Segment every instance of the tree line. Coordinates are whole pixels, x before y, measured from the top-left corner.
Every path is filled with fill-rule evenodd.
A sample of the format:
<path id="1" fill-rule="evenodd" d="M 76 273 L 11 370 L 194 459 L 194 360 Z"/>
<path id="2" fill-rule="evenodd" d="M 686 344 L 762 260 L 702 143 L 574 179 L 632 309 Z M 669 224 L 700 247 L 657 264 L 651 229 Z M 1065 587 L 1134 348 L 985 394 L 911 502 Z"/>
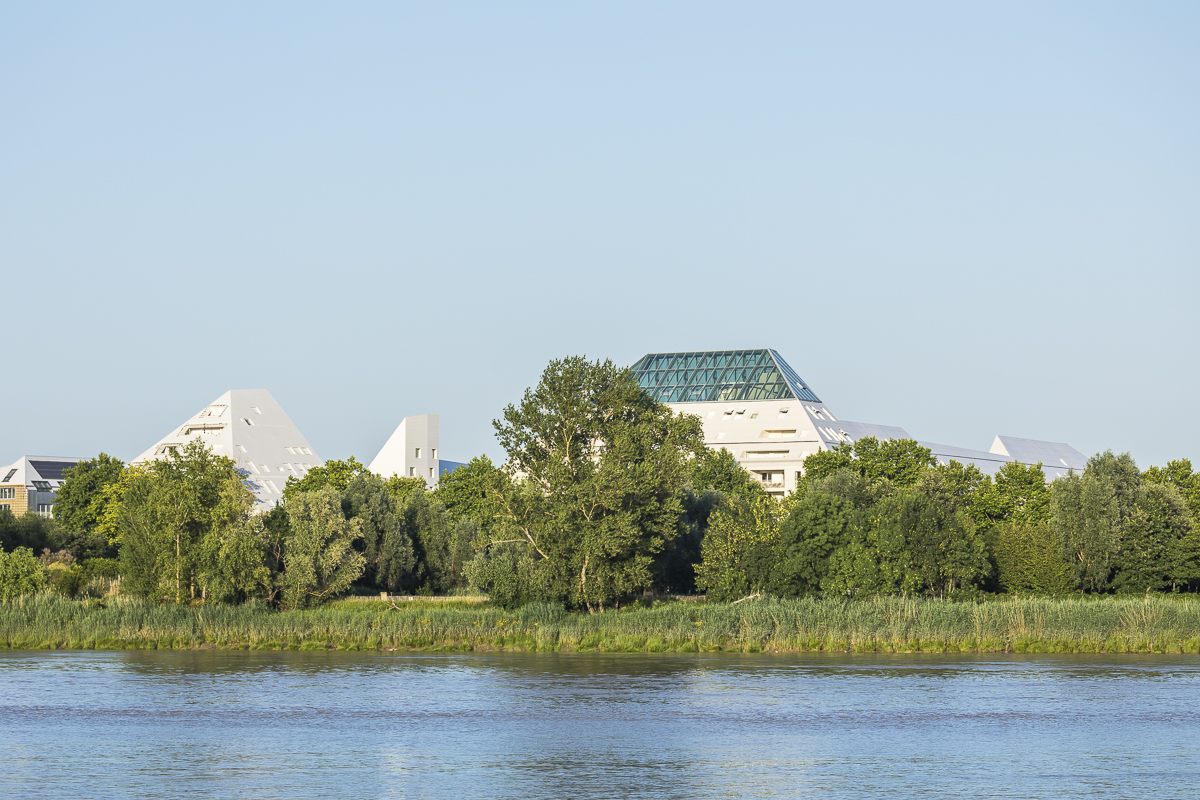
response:
<path id="1" fill-rule="evenodd" d="M 166 603 L 241 602 L 255 596 L 284 609 L 311 607 L 349 591 L 442 594 L 477 590 L 510 607 L 541 599 L 596 611 L 647 589 L 730 600 L 751 595 L 846 597 L 899 594 L 965 598 L 990 593 L 1192 592 L 1200 588 L 1200 535 L 1191 522 L 1200 512 L 1200 478 L 1185 459 L 1141 472 L 1129 455 L 1097 454 L 1083 471 L 1047 484 L 1041 467 L 1007 462 L 993 477 L 956 462 L 943 465 L 913 440 L 862 440 L 809 456 L 796 492 L 781 500 L 771 497 L 725 450 L 706 448 L 698 418 L 674 413 L 642 392 L 626 369 L 577 357 L 552 362 L 519 402 L 508 406 L 493 426 L 508 459 L 497 467 L 484 455 L 442 478 L 430 492 L 422 479 L 375 476 L 354 458 L 329 462 L 288 483 L 278 506 L 259 514 L 246 473 L 196 440 L 161 460 L 129 467 L 103 454 L 66 472 L 52 519 L 0 514 L 0 594 L 36 590 L 49 583 L 71 595 L 94 579 L 120 577 L 121 591 Z"/>

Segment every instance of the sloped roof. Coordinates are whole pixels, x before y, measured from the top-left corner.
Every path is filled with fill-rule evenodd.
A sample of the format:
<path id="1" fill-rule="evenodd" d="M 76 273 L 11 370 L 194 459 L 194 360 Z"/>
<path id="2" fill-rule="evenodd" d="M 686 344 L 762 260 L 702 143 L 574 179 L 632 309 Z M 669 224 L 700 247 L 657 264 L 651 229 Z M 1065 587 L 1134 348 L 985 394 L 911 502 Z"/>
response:
<path id="1" fill-rule="evenodd" d="M 648 353 L 630 368 L 638 384 L 656 400 L 663 403 L 708 402 L 791 399 L 822 402 L 776 351 L 769 349 Z"/>
<path id="2" fill-rule="evenodd" d="M 288 477 L 302 478 L 308 470 L 322 463 L 305 438 L 266 389 L 227 391 L 160 440 L 132 463 L 139 463 L 167 457 L 170 452 L 197 438 L 209 445 L 216 455 L 228 457 L 248 474 L 248 482 L 261 509 L 269 509 L 280 499 Z"/>
<path id="3" fill-rule="evenodd" d="M 23 456 L 14 463 L 0 469 L 0 484 L 11 485 L 23 484 L 31 487 L 34 481 L 45 481 L 51 483 L 54 489 L 64 481 L 64 471 L 80 462 L 81 458 L 44 456 Z"/>
<path id="4" fill-rule="evenodd" d="M 1080 472 L 1086 467 L 1087 456 L 1068 444 L 997 435 L 991 448 L 991 453 L 1011 456 L 1015 460 L 1028 464 L 1041 463 L 1046 467 L 1062 468 L 1064 470 L 1073 469 Z"/>

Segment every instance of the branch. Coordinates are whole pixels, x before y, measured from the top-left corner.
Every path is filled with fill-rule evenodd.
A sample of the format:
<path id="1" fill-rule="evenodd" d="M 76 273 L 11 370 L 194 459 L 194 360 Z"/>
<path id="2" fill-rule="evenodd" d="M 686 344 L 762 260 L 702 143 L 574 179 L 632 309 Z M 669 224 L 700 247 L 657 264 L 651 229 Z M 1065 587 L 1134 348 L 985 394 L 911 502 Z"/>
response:
<path id="1" fill-rule="evenodd" d="M 746 600 L 755 599 L 761 597 L 761 595 L 757 593 L 755 594 L 751 595 L 742 598 L 730 604 L 737 604 L 742 602 Z"/>

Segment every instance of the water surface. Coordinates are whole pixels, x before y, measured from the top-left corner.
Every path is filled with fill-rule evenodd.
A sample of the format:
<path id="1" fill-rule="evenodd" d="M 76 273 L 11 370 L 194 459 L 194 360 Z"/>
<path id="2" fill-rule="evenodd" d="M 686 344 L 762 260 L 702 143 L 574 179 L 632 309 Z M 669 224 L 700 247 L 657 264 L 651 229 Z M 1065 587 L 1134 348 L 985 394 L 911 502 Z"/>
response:
<path id="1" fill-rule="evenodd" d="M 494 654 L 453 655 L 118 651 L 114 652 L 0 652 L 0 795 L 11 797 L 449 798 L 1008 797 L 1171 798 L 1200 794 L 1200 660 L 1193 656 L 863 656 Z"/>

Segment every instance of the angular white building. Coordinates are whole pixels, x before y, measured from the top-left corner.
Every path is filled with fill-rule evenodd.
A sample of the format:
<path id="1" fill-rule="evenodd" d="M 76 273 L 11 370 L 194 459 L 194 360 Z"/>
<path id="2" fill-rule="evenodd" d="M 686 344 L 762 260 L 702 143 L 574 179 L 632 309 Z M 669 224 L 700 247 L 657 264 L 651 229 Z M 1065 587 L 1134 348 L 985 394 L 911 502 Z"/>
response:
<path id="1" fill-rule="evenodd" d="M 442 474 L 452 471 L 463 464 L 442 459 L 439 455 L 439 417 L 436 413 L 405 417 L 367 468 L 385 479 L 395 476 L 424 478 L 430 488 L 434 487 Z"/>
<path id="2" fill-rule="evenodd" d="M 868 436 L 882 440 L 913 438 L 901 427 L 840 420 L 774 349 L 649 353 L 630 368 L 637 383 L 655 399 L 676 411 L 696 415 L 701 419 L 706 446 L 725 449 L 775 496 L 794 491 L 808 455 Z M 944 464 L 951 459 L 974 464 L 991 475 L 1005 462 L 1041 463 L 1049 480 L 1074 469 L 1081 472 L 1087 458 L 1069 445 L 997 436 L 990 452 L 921 442 Z"/>
<path id="3" fill-rule="evenodd" d="M 280 500 L 288 477 L 301 478 L 312 468 L 323 463 L 267 389 L 229 390 L 167 435 L 131 463 L 136 464 L 164 457 L 193 439 L 199 439 L 211 447 L 215 454 L 230 458 L 247 473 L 260 510 L 268 510 Z"/>

